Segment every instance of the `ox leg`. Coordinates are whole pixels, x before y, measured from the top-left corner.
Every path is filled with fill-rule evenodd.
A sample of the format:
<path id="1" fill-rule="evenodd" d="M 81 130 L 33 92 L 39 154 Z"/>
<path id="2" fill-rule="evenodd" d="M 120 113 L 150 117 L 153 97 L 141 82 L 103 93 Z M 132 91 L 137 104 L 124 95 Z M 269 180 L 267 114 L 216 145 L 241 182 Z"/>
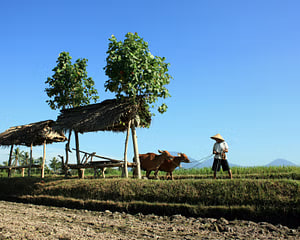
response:
<path id="1" fill-rule="evenodd" d="M 166 175 L 166 180 L 170 179 L 169 178 L 169 172 L 167 172 Z"/>
<path id="2" fill-rule="evenodd" d="M 155 179 L 159 179 L 158 172 L 159 174 L 159 169 L 157 169 L 154 174 L 155 178 Z"/>
<path id="3" fill-rule="evenodd" d="M 146 171 L 146 178 L 148 178 L 148 180 L 151 173 L 151 170 L 147 170 L 149 171 Z"/>

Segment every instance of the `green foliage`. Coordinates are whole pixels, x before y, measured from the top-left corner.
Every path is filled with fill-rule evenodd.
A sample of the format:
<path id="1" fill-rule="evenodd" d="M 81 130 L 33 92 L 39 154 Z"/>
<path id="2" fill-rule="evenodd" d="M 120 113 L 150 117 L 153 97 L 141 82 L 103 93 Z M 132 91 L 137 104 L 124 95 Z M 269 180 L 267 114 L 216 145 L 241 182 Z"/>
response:
<path id="1" fill-rule="evenodd" d="M 52 70 L 54 73 L 52 77 L 48 77 L 47 81 L 44 83 L 49 84 L 49 87 L 45 89 L 45 91 L 50 99 L 46 101 L 49 105 L 51 109 L 61 109 L 79 106 L 89 104 L 91 100 L 95 101 L 99 98 L 97 95 L 97 91 L 94 87 L 94 82 L 91 77 L 87 77 L 87 73 L 86 69 L 88 60 L 84 58 L 82 59 L 77 59 L 75 63 L 72 66 L 71 59 L 72 59 L 68 52 L 63 52 L 59 54 L 57 62 L 57 66 Z"/>
<path id="2" fill-rule="evenodd" d="M 21 165 L 28 165 L 30 160 L 30 157 L 28 152 L 23 152 L 23 154 L 21 160 Z"/>
<path id="3" fill-rule="evenodd" d="M 148 43 L 143 40 L 137 33 L 127 33 L 124 41 L 118 41 L 114 35 L 109 39 L 110 43 L 107 53 L 107 64 L 104 68 L 106 74 L 109 78 L 105 83 L 105 89 L 115 93 L 117 98 L 128 97 L 132 100 L 134 104 L 140 104 L 139 100 L 142 98 L 144 104 L 144 110 L 148 111 L 159 98 L 163 98 L 164 99 L 170 96 L 168 90 L 165 85 L 169 84 L 172 77 L 168 74 L 168 68 L 169 64 L 165 62 L 165 58 L 154 56 L 151 53 L 148 47 Z M 167 109 L 167 105 L 163 103 L 163 104 L 157 108 L 160 113 L 164 113 Z M 145 124 L 144 118 L 142 113 L 139 113 L 142 123 Z"/>
<path id="4" fill-rule="evenodd" d="M 12 163 L 13 166 L 17 166 L 19 161 L 20 164 L 22 157 L 23 159 L 23 156 L 24 152 L 19 149 L 21 148 L 17 147 L 13 152 L 13 155 L 12 156 L 14 160 Z"/>
<path id="5" fill-rule="evenodd" d="M 62 162 L 60 161 L 55 157 L 53 157 L 50 161 L 49 167 L 54 171 L 54 175 L 55 174 L 62 169 Z"/>
<path id="6" fill-rule="evenodd" d="M 233 167 L 231 168 L 234 178 L 260 179 L 289 179 L 300 180 L 300 167 L 292 166 L 273 166 L 271 167 Z M 211 178 L 212 176 L 212 172 L 211 168 L 195 168 L 193 169 L 176 169 L 173 173 L 174 177 L 178 179 L 196 178 L 200 179 Z M 219 178 L 227 178 L 229 173 L 220 171 L 217 176 Z M 162 171 L 159 177 L 163 176 Z"/>

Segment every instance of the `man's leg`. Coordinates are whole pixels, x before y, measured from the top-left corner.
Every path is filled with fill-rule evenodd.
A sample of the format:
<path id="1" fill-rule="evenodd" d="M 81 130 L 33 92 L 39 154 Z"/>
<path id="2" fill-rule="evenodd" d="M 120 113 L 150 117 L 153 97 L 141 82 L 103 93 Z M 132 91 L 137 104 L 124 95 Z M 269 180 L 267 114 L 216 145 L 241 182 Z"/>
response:
<path id="1" fill-rule="evenodd" d="M 229 178 L 232 179 L 232 173 L 231 169 L 228 170 Z"/>
<path id="2" fill-rule="evenodd" d="M 218 170 L 219 172 L 220 166 L 220 164 L 218 159 L 214 159 L 214 160 L 213 164 L 212 169 L 214 173 L 214 177 L 213 175 L 214 179 L 216 179 L 216 174 Z"/>

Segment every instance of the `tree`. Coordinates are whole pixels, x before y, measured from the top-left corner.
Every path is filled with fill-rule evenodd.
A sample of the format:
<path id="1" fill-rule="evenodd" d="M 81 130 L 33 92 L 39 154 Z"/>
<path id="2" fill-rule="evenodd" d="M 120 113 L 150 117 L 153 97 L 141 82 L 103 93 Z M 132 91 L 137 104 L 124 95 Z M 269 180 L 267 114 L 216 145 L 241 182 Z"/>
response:
<path id="1" fill-rule="evenodd" d="M 3 161 L 1 166 L 8 166 L 8 161 Z"/>
<path id="2" fill-rule="evenodd" d="M 149 127 L 149 118 L 155 114 L 150 112 L 150 108 L 154 108 L 154 103 L 160 98 L 164 99 L 170 96 L 168 90 L 165 85 L 169 84 L 172 77 L 168 74 L 168 68 L 169 64 L 165 62 L 165 58 L 154 56 L 151 53 L 148 47 L 148 43 L 143 40 L 137 33 L 126 33 L 124 42 L 118 41 L 114 35 L 109 39 L 108 55 L 106 60 L 107 64 L 104 68 L 106 74 L 109 78 L 105 83 L 105 90 L 108 90 L 116 94 L 116 99 L 129 98 L 132 103 L 137 106 L 138 111 L 136 114 L 135 118 L 139 120 L 140 125 Z M 126 176 L 128 175 L 126 161 L 127 163 L 127 147 L 129 131 L 131 127 L 137 173 L 138 178 L 141 178 L 141 174 L 135 125 L 130 120 L 128 124 L 127 137 L 125 143 L 125 151 L 124 156 L 125 166 L 124 171 Z M 157 108 L 158 112 L 163 113 L 167 110 L 167 105 L 164 103 Z"/>
<path id="3" fill-rule="evenodd" d="M 76 107 L 89 104 L 91 100 L 92 101 L 96 102 L 99 97 L 97 91 L 94 87 L 94 82 L 91 77 L 87 77 L 87 73 L 86 69 L 88 60 L 84 58 L 75 60 L 77 61 L 72 66 L 71 59 L 72 59 L 68 52 L 63 52 L 59 54 L 57 62 L 57 66 L 53 69 L 54 73 L 52 77 L 48 77 L 47 81 L 44 83 L 49 84 L 49 88 L 44 89 L 50 99 L 46 101 L 49 105 L 51 109 L 63 109 L 67 108 Z M 71 130 L 69 133 L 68 141 L 66 145 L 66 165 L 68 162 L 68 158 L 69 144 L 71 136 Z M 77 163 L 81 162 L 77 156 Z M 75 132 L 75 137 L 77 137 L 78 132 Z M 78 145 L 78 138 L 76 138 L 76 142 Z M 79 171 L 79 177 L 81 174 Z M 79 150 L 77 148 L 77 153 Z"/>
<path id="4" fill-rule="evenodd" d="M 14 161 L 12 165 L 15 166 L 19 165 L 18 164 L 18 161 L 20 164 L 23 156 L 23 154 L 24 152 L 19 149 L 21 148 L 17 147 L 14 151 L 13 154 Z"/>
<path id="5" fill-rule="evenodd" d="M 50 161 L 49 167 L 53 170 L 56 175 L 57 171 L 57 170 L 61 169 L 62 165 L 60 161 L 55 157 L 53 157 Z"/>
<path id="6" fill-rule="evenodd" d="M 28 165 L 29 163 L 29 159 L 30 157 L 28 152 L 23 152 L 22 156 L 21 161 L 20 160 L 21 165 Z"/>
<path id="7" fill-rule="evenodd" d="M 88 60 L 84 58 L 75 60 L 77 61 L 72 66 L 71 59 L 72 59 L 68 52 L 60 52 L 57 62 L 57 66 L 52 70 L 54 73 L 52 77 L 48 77 L 45 83 L 50 85 L 45 90 L 47 94 L 50 99 L 46 101 L 49 105 L 51 109 L 63 109 L 67 108 L 80 106 L 84 105 L 89 104 L 91 100 L 96 102 L 99 97 L 97 91 L 94 87 L 94 82 L 91 77 L 87 77 L 87 73 L 86 69 Z"/>
<path id="8" fill-rule="evenodd" d="M 105 89 L 115 93 L 117 98 L 127 97 L 131 99 L 134 104 L 141 104 L 140 100 L 142 99 L 142 108 L 144 111 L 138 113 L 141 122 L 144 126 L 148 126 L 146 121 L 150 108 L 154 108 L 154 103 L 160 98 L 164 99 L 170 96 L 168 90 L 165 85 L 169 84 L 172 77 L 168 74 L 168 68 L 169 64 L 165 62 L 165 58 L 152 55 L 148 47 L 148 43 L 143 40 L 137 33 L 127 33 L 124 41 L 118 41 L 114 35 L 109 39 L 110 43 L 107 53 L 107 64 L 104 68 L 106 74 L 109 78 L 105 83 Z M 167 105 L 164 103 L 157 108 L 158 112 L 163 113 L 167 111 Z M 155 115 L 152 112 L 151 115 Z"/>

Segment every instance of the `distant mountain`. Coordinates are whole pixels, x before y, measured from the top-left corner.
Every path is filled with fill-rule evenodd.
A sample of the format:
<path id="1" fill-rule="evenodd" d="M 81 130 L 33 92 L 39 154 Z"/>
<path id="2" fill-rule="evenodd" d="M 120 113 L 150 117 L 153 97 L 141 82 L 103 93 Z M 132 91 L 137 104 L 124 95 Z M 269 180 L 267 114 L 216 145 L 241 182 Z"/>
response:
<path id="1" fill-rule="evenodd" d="M 188 169 L 195 168 L 204 168 L 206 167 L 211 168 L 213 163 L 213 156 L 207 159 L 203 158 L 202 160 L 197 160 L 188 156 L 190 163 L 181 163 L 182 168 Z M 266 165 L 264 165 L 268 167 L 271 166 L 298 166 L 298 165 L 290 161 L 283 159 L 277 159 L 273 161 Z M 229 163 L 230 167 L 241 167 L 240 165 L 234 164 L 230 162 L 230 158 L 229 160 Z M 169 153 L 174 156 L 177 156 L 178 152 L 173 151 Z"/>
<path id="2" fill-rule="evenodd" d="M 297 166 L 296 164 L 292 162 L 285 159 L 278 159 L 274 160 L 265 166 L 269 166 L 267 167 L 272 166 Z"/>

